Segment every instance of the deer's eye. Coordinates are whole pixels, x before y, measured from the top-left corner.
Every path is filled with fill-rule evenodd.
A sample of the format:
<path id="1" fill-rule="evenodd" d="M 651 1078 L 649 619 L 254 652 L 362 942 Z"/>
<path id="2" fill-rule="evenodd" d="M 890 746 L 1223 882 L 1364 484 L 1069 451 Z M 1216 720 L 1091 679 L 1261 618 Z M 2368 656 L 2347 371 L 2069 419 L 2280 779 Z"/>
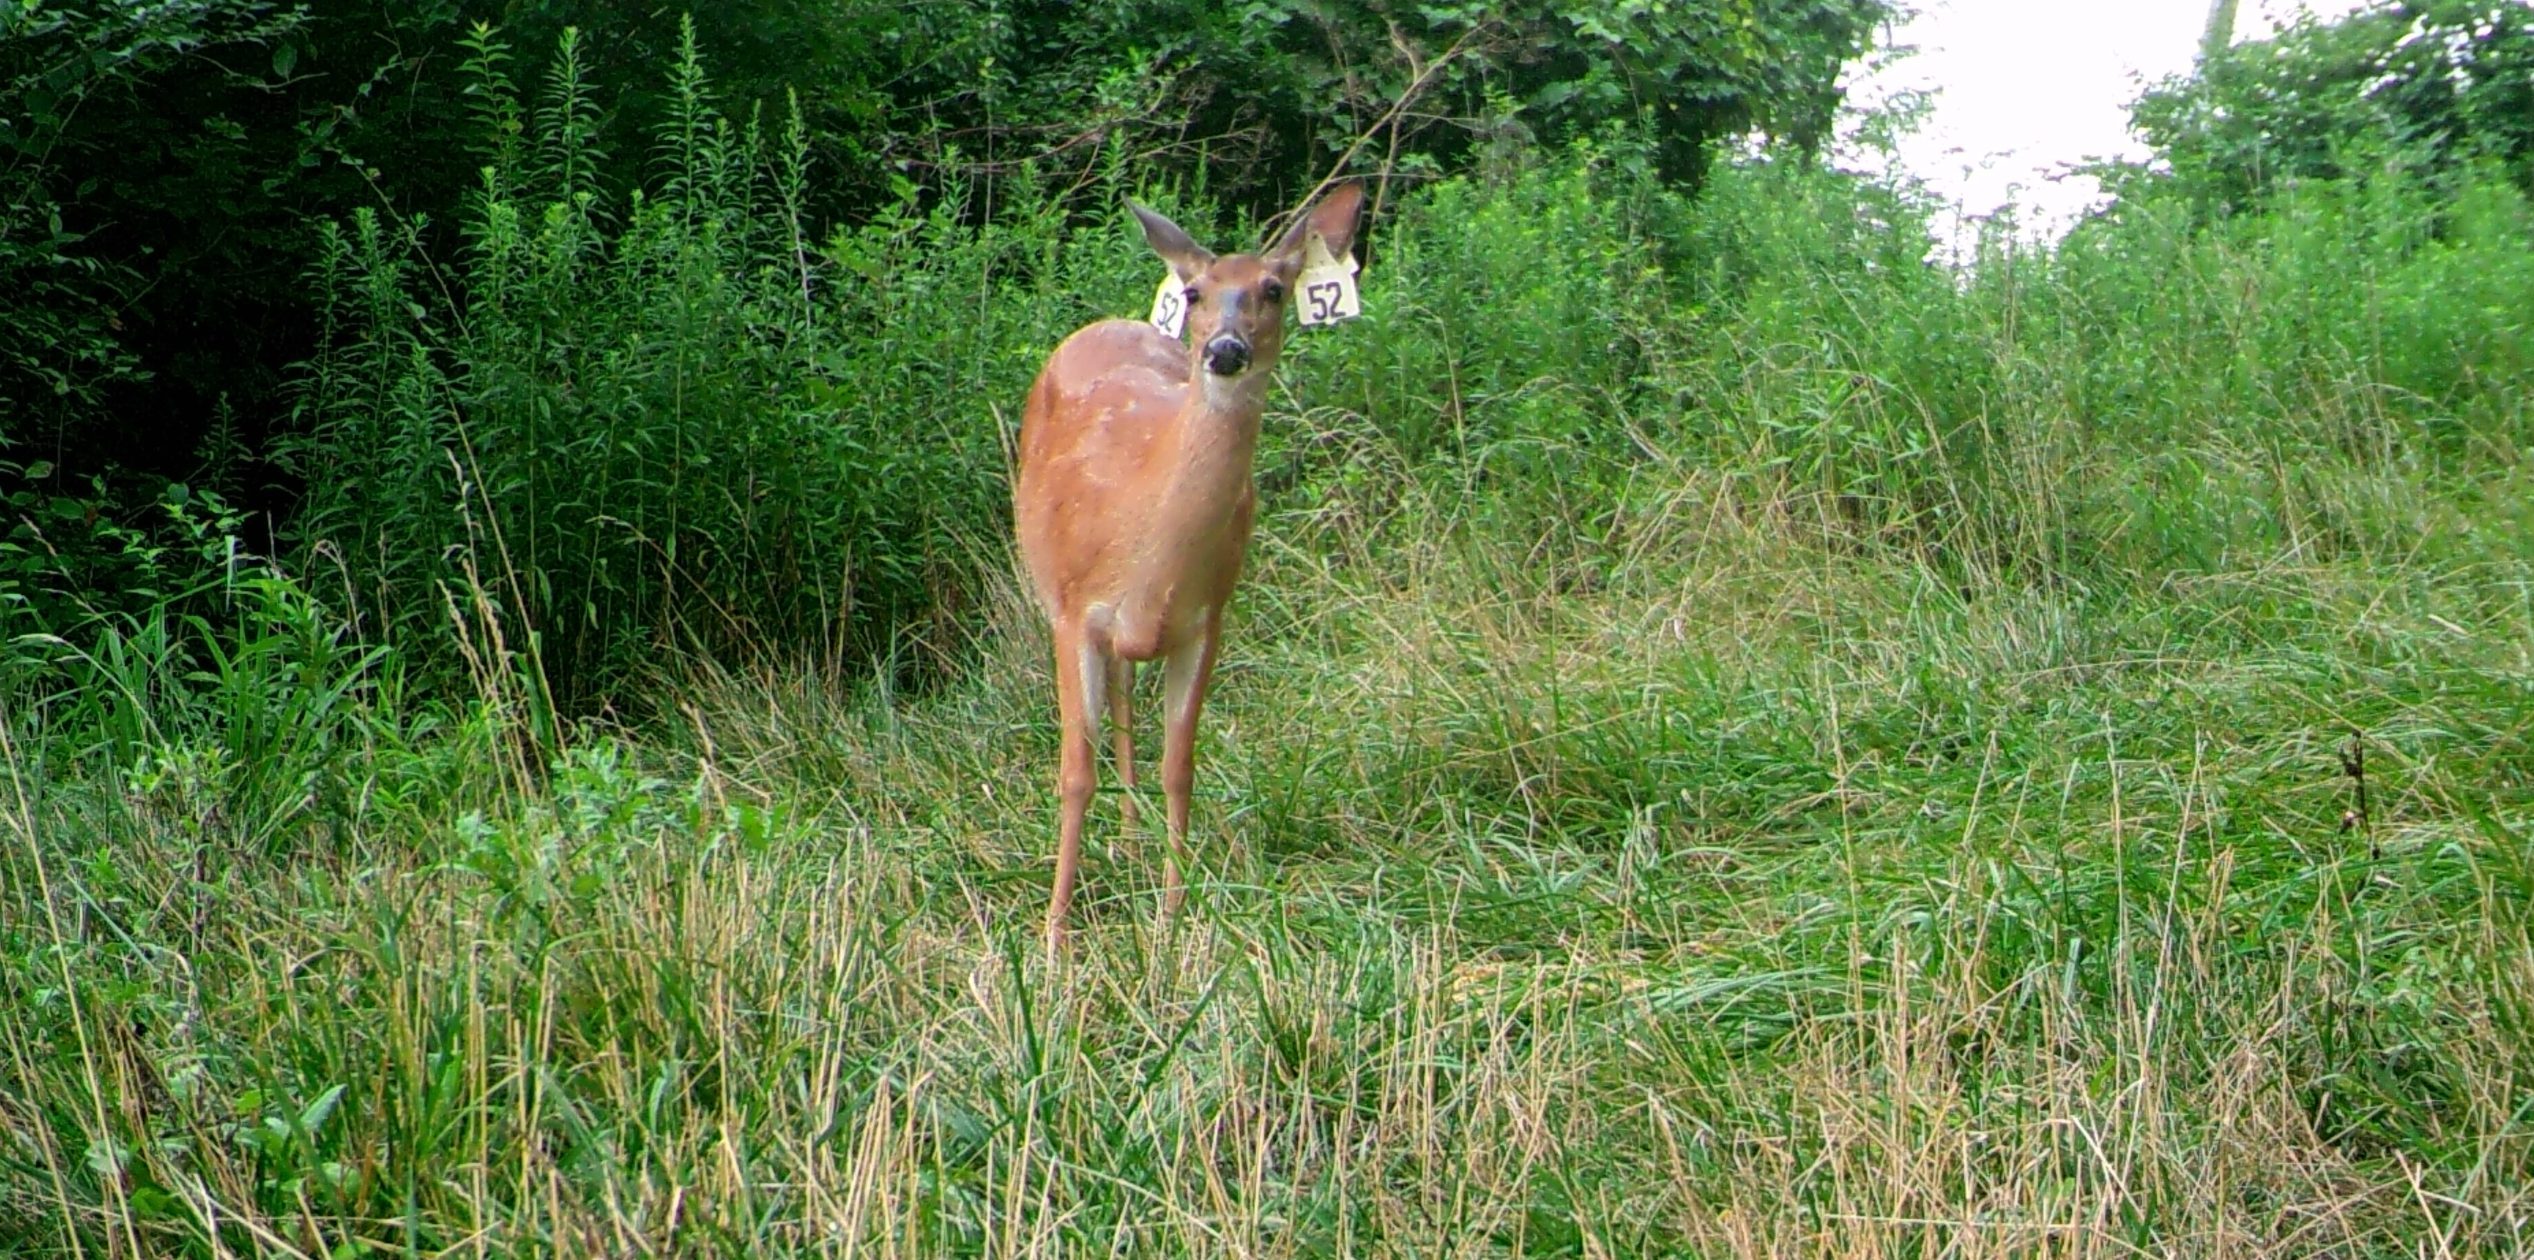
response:
<path id="1" fill-rule="evenodd" d="M 1185 288 L 1183 296 L 1187 305 L 1192 308 L 1201 301 L 1201 293 L 1197 286 L 1191 285 Z"/>
<path id="2" fill-rule="evenodd" d="M 1279 281 L 1270 278 L 1262 286 L 1261 291 L 1265 299 L 1271 302 L 1279 302 L 1285 297 L 1285 286 Z"/>

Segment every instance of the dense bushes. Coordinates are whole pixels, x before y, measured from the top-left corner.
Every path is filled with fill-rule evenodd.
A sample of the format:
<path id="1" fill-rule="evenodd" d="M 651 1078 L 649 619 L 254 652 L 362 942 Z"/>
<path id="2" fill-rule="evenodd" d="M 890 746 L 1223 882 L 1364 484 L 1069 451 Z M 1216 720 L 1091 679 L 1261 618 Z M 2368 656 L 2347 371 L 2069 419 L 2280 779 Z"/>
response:
<path id="1" fill-rule="evenodd" d="M 1550 566 L 1585 581 L 1675 460 L 1727 471 L 1758 500 L 1810 502 L 1816 526 L 1866 545 L 1918 547 L 1982 581 L 2117 583 L 2223 558 L 2293 525 L 2280 496 L 2323 491 L 2250 485 L 2263 461 L 2329 455 L 2436 470 L 2527 442 L 2528 208 L 2504 172 L 2312 182 L 2213 226 L 2185 181 L 2142 185 L 2056 250 L 1991 241 L 1965 274 L 1923 263 L 1923 211 L 1910 195 L 1789 158 L 1718 164 L 1694 198 L 1661 176 L 1656 143 L 1622 128 L 1552 153 L 1500 152 L 1481 173 L 1396 190 L 1368 236 L 1367 320 L 1295 339 L 1287 395 L 1305 410 L 1270 423 L 1261 474 L 1274 499 L 1360 533 L 1399 512 L 1415 482 L 1446 490 L 1489 527 L 1541 533 Z M 995 206 L 903 192 L 855 227 L 812 234 L 810 133 L 802 116 L 717 110 L 692 30 L 662 94 L 645 187 L 619 198 L 599 175 L 600 108 L 569 36 L 541 91 L 523 101 L 501 41 L 479 31 L 464 73 L 482 182 L 451 231 L 465 248 L 445 263 L 425 243 L 434 226 L 364 211 L 325 226 L 307 287 L 323 304 L 323 348 L 302 368 L 280 460 L 308 486 L 291 532 L 292 568 L 342 583 L 337 613 L 425 669 L 455 666 L 450 615 L 490 613 L 568 710 L 606 703 L 665 651 L 812 653 L 835 665 L 887 654 L 903 665 L 949 647 L 1003 551 L 1003 438 L 1039 358 L 1072 326 L 1139 308 L 1153 267 L 1116 212 L 1133 173 L 1117 148 L 1095 184 L 1056 195 L 1026 171 L 999 177 Z M 19 492 L 0 588 L 15 628 L 57 630 L 200 582 L 155 570 L 167 552 L 37 466 L 52 485 Z M 2395 526 L 2347 504 L 2343 545 L 2388 546 Z M 2173 488 L 2237 483 L 2267 510 L 2216 509 Z"/>
<path id="2" fill-rule="evenodd" d="M 326 296 L 329 342 L 304 379 L 290 464 L 310 485 L 297 532 L 347 566 L 365 609 L 391 637 L 435 636 L 452 593 L 482 581 L 569 700 L 599 696 L 664 647 L 824 649 L 831 662 L 888 647 L 889 636 L 928 617 L 955 614 L 978 566 L 968 547 L 989 531 L 1004 499 L 996 407 L 1017 405 L 1038 352 L 1092 311 L 1085 287 L 1128 291 L 1147 269 L 1116 264 L 1127 244 L 1112 232 L 1073 247 L 1055 210 L 1019 203 L 982 227 L 962 226 L 958 206 L 901 204 L 818 242 L 804 220 L 807 139 L 797 114 L 778 129 L 714 112 L 690 42 L 658 147 L 664 162 L 649 190 L 619 204 L 592 183 L 588 128 L 593 111 L 568 44 L 544 99 L 531 109 L 507 95 L 500 45 L 486 37 L 473 61 L 489 150 L 484 192 L 468 210 L 464 258 L 444 272 L 401 230 L 366 212 L 328 230 L 314 286 Z"/>
<path id="3" fill-rule="evenodd" d="M 2534 534 L 2509 471 L 2534 444 L 2533 215 L 2507 178 L 2491 174 L 2452 197 L 2415 182 L 2318 183 L 2212 228 L 2183 204 L 2136 197 L 2050 252 L 1991 242 L 1965 276 L 1925 264 L 1909 197 L 1795 163 L 1721 165 L 1695 201 L 1663 189 L 1616 143 L 1410 193 L 1368 233 L 1364 320 L 1296 335 L 1262 449 L 1266 551 L 1392 564 L 1476 538 L 1525 542 L 1468 550 L 1501 589 L 1590 592 L 1677 536 L 1684 495 L 1811 543 L 1928 565 L 1970 590 L 2127 601 L 2268 557 L 2353 557 L 2432 570 L 2523 552 Z M 834 671 L 970 642 L 980 592 L 1005 562 L 1003 435 L 1046 348 L 1083 320 L 1137 309 L 1156 267 L 1130 229 L 1017 197 L 990 223 L 908 206 L 815 243 L 794 232 L 794 138 L 712 116 L 689 65 L 687 119 L 652 192 L 626 205 L 572 192 L 568 97 L 486 109 L 530 116 L 475 207 L 462 265 L 435 272 L 377 216 L 337 227 L 313 280 L 329 300 L 331 339 L 299 384 L 311 494 L 299 540 L 280 566 L 249 555 L 237 514 L 205 495 L 165 503 L 167 546 L 25 491 L 22 525 L 0 546 L 9 710 L 65 737 L 61 749 L 270 845 L 337 827 L 354 763 L 383 746 L 551 739 L 560 715 L 639 699 L 644 668 L 685 654 L 821 656 Z"/>
<path id="4" fill-rule="evenodd" d="M 2363 177 L 2372 172 L 2399 168 L 2439 182 L 2458 181 L 2475 165 L 2494 164 L 2512 170 L 2521 183 L 2534 184 L 2534 10 L 2522 0 L 2377 0 L 2353 15 L 2327 22 L 2305 14 L 2273 38 L 2240 44 L 2213 58 L 2195 74 L 2163 82 L 2144 95 L 2134 109 L 2135 124 L 2163 161 L 2153 180 L 2169 185 L 2206 214 L 2251 208 L 2303 180 Z"/>
<path id="5" fill-rule="evenodd" d="M 1580 477 L 1612 498 L 1663 459 L 1729 473 L 1758 500 L 1817 503 L 1820 526 L 1865 543 L 1923 548 L 1967 574 L 2039 583 L 2130 583 L 2284 544 L 2302 487 L 2257 484 L 2264 466 L 2394 466 L 2433 479 L 2534 443 L 2526 386 L 2534 376 L 2534 212 L 2503 172 L 2446 184 L 2394 175 L 2287 190 L 2266 210 L 2203 227 L 2185 197 L 2146 187 L 2054 249 L 1990 240 L 1964 274 L 1925 264 L 1922 209 L 1906 194 L 1789 162 L 1720 166 L 1695 202 L 1635 182 L 1625 152 L 1587 152 L 1498 180 L 1453 182 L 1412 197 L 1381 231 L 1365 326 L 1305 343 L 1303 403 L 1354 408 L 1388 461 L 1288 458 L 1327 475 L 1298 483 L 1306 500 L 1370 475 L 1375 464 L 1490 492 L 1457 500 L 1517 528 L 1558 528 L 1536 495 L 1572 494 Z M 2343 545 L 2397 547 L 2408 527 L 2343 505 Z M 1325 419 L 1298 430 L 1310 442 L 1361 430 Z M 2249 501 L 2268 505 L 2255 518 L 2227 519 Z M 2187 492 L 2214 477 L 2226 494 Z"/>
<path id="6" fill-rule="evenodd" d="M 654 174 L 655 139 L 685 105 L 660 71 L 678 56 L 681 10 L 572 0 L 452 0 L 416 5 L 356 0 L 29 0 L 0 7 L 0 322 L 19 335 L 0 341 L 0 496 L 26 481 L 10 469 L 43 461 L 62 471 L 90 509 L 132 529 L 156 530 L 151 504 L 171 481 L 220 492 L 272 530 L 287 523 L 303 485 L 272 456 L 306 437 L 286 405 L 289 377 L 323 337 L 317 298 L 300 282 L 313 247 L 311 224 L 369 209 L 405 226 L 432 267 L 456 266 L 474 187 L 478 78 L 459 73 L 467 31 L 489 21 L 534 56 L 511 68 L 530 78 L 569 32 L 587 83 L 578 185 L 616 206 Z M 1255 220 L 1337 168 L 1382 165 L 1417 180 L 1467 169 L 1487 154 L 1624 124 L 1654 133 L 1676 179 L 1694 179 L 1713 144 L 1759 127 L 1804 146 L 1827 134 L 1840 74 L 1886 9 L 1881 0 L 1758 0 L 1730 6 L 1396 4 L 1392 0 L 1224 5 L 772 0 L 699 9 L 694 32 L 736 117 L 796 109 L 815 169 L 792 212 L 812 239 L 914 201 L 926 215 L 946 206 L 972 227 L 1002 215 L 1007 188 L 1026 206 L 1039 180 L 1078 193 L 1121 164 L 1156 183 L 1188 183 Z"/>
<path id="7" fill-rule="evenodd" d="M 2527 440 L 2522 391 L 2534 350 L 2518 311 L 2534 308 L 2525 200 L 2497 174 L 2457 196 L 2399 176 L 2294 189 L 2261 214 L 2202 229 L 2180 197 L 2135 196 L 2052 251 L 1994 240 L 1962 277 L 1922 262 L 1923 215 L 1909 195 L 1796 162 L 1720 165 L 1695 201 L 1655 179 L 1643 150 L 1621 138 L 1406 193 L 1371 233 L 1367 320 L 1296 339 L 1291 393 L 1309 414 L 1270 424 L 1261 472 L 1275 494 L 1378 519 L 1404 478 L 1436 481 L 1511 528 L 1574 533 L 1570 554 L 1618 523 L 1572 507 L 1579 485 L 1617 491 L 1652 454 L 1739 471 L 1757 495 L 1818 495 L 1824 526 L 1871 543 L 1928 547 L 1967 571 L 2043 582 L 2111 580 L 2260 543 L 2258 523 L 2191 519 L 2187 501 L 2140 511 L 2134 477 L 2242 478 L 2248 462 L 2305 455 L 2407 460 L 2425 469 Z M 1106 217 L 1077 222 L 1015 180 L 989 221 L 907 203 L 818 243 L 801 234 L 801 136 L 714 115 L 690 52 L 654 190 L 619 211 L 576 176 L 568 61 L 547 104 L 525 111 L 484 78 L 489 136 L 522 112 L 535 115 L 494 159 L 462 266 L 440 275 L 373 216 L 332 232 L 320 276 L 335 334 L 303 386 L 304 536 L 347 564 L 366 613 L 398 632 L 445 623 L 447 592 L 479 579 L 512 608 L 568 700 L 603 696 L 664 646 L 867 654 L 960 610 L 1001 554 L 1004 483 L 999 437 L 1045 349 L 1086 318 L 1134 311 L 1152 265 L 1113 217 L 1124 173 L 1109 173 Z"/>
<path id="8" fill-rule="evenodd" d="M 1925 540 L 1985 568 L 2049 580 L 2153 577 L 2182 556 L 2208 561 L 2277 543 L 2278 518 L 2245 534 L 2237 521 L 2154 522 L 2238 497 L 2175 495 L 2144 515 L 2133 497 L 2146 470 L 2188 462 L 2205 474 L 2240 478 L 2272 462 L 2398 464 L 2431 478 L 2534 442 L 2524 391 L 2534 367 L 2532 213 L 2513 183 L 2495 170 L 2451 188 L 2398 175 L 2287 190 L 2265 211 L 2202 229 L 2183 198 L 2145 188 L 2053 250 L 1990 241 L 1966 276 L 1915 264 L 1880 222 L 1912 222 L 1905 200 L 1782 169 L 1724 174 L 1694 217 L 1710 269 L 1690 276 L 1703 344 L 1685 348 L 1674 369 L 1713 460 L 1771 473 L 1840 500 L 1848 522 L 1874 536 Z M 2291 490 L 2244 485 L 2242 493 L 2270 501 Z"/>

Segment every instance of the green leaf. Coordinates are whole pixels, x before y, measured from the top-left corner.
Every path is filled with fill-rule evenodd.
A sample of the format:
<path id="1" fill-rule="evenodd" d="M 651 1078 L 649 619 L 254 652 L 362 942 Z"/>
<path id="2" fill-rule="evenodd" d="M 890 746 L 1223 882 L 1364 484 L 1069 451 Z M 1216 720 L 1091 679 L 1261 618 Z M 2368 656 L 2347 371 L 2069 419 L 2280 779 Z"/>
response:
<path id="1" fill-rule="evenodd" d="M 305 1108 L 299 1119 L 299 1128 L 302 1134 L 312 1139 L 337 1107 L 345 1091 L 345 1085 L 338 1083 L 327 1090 Z"/>
<path id="2" fill-rule="evenodd" d="M 134 1216 L 145 1221 L 166 1221 L 184 1219 L 190 1214 L 182 1201 L 166 1189 L 157 1186 L 144 1184 L 133 1188 L 128 1194 L 127 1201 Z"/>
<path id="3" fill-rule="evenodd" d="M 289 41 L 275 44 L 272 53 L 272 66 L 275 76 L 281 78 L 288 78 L 295 66 L 298 56 L 298 47 Z"/>
<path id="4" fill-rule="evenodd" d="M 87 1167 L 101 1177 L 112 1177 L 120 1175 L 131 1152 L 121 1144 L 110 1138 L 104 1138 L 91 1143 L 86 1153 L 85 1160 Z"/>

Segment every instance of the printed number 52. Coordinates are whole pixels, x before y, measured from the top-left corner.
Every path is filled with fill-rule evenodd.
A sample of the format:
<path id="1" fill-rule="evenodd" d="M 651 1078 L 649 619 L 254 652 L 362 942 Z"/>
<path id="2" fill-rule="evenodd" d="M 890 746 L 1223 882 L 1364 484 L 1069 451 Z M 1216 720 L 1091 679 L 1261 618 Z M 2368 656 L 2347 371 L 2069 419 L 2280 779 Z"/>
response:
<path id="1" fill-rule="evenodd" d="M 1311 306 L 1314 321 L 1325 321 L 1335 316 L 1342 293 L 1342 285 L 1333 281 L 1313 284 L 1306 286 L 1306 297 Z"/>

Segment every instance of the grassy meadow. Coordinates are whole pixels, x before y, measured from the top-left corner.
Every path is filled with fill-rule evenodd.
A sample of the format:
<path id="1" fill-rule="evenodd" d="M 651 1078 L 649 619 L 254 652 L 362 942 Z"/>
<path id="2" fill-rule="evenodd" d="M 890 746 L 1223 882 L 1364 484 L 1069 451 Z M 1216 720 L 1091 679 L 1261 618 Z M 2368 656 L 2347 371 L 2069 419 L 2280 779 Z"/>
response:
<path id="1" fill-rule="evenodd" d="M 2534 214 L 2508 181 L 2322 183 L 2222 222 L 2141 197 L 2050 251 L 1989 241 L 1966 272 L 1935 270 L 1907 195 L 1792 165 L 1721 166 L 1694 202 L 1661 191 L 1621 155 L 1588 151 L 1394 194 L 1368 230 L 1364 321 L 1294 335 L 1261 451 L 1262 518 L 1201 741 L 1191 913 L 1160 928 L 1158 798 L 1125 833 L 1111 792 L 1095 803 L 1075 951 L 1052 967 L 1038 950 L 1056 824 L 1054 704 L 1044 635 L 1009 573 L 1000 446 L 1039 355 L 1082 319 L 1136 310 L 1156 271 L 1122 225 L 1027 208 L 983 227 L 910 218 L 825 242 L 824 258 L 877 276 L 833 323 L 776 264 L 800 238 L 764 195 L 715 228 L 700 178 L 612 228 L 487 208 L 464 335 L 400 325 L 392 247 L 338 236 L 345 347 L 311 369 L 317 459 L 378 459 L 378 484 L 312 505 L 401 569 L 288 565 L 227 552 L 216 516 L 196 511 L 217 619 L 144 607 L 16 645 L 0 704 L 0 1255 L 1065 1255 L 2397 1257 L 2534 1255 Z M 793 636 L 803 589 L 767 562 L 764 599 L 609 642 L 598 631 L 681 598 L 650 521 L 722 511 L 727 565 L 899 530 L 940 541 L 872 589 L 893 607 L 952 573 L 966 594 L 876 654 Z M 614 525 L 538 541 L 584 585 L 533 592 L 501 495 L 612 485 Z M 737 468 L 787 468 L 832 519 L 748 511 Z M 561 362 L 608 440 L 533 436 Z M 657 434 L 678 444 L 685 483 L 614 464 Z M 830 439 L 900 461 L 857 487 Z M 425 450 L 436 483 L 389 487 L 399 450 Z"/>

